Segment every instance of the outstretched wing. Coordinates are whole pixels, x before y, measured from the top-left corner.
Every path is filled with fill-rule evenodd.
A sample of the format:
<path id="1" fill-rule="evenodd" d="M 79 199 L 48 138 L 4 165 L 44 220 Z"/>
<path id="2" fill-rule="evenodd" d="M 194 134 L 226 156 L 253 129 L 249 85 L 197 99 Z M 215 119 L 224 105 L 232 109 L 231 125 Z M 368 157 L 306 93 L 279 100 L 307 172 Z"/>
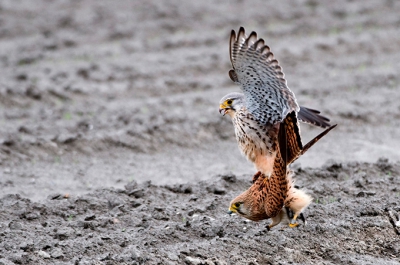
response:
<path id="1" fill-rule="evenodd" d="M 298 112 L 300 108 L 297 103 L 294 94 L 288 87 L 281 67 L 268 46 L 264 44 L 264 39 L 257 39 L 257 35 L 254 31 L 246 38 L 244 27 L 241 27 L 236 36 L 236 32 L 232 29 L 230 40 L 230 57 L 233 68 L 229 73 L 232 80 L 240 85 L 246 98 L 246 106 L 249 112 L 262 124 L 274 124 L 278 122 L 282 122 L 288 113 L 293 111 Z"/>

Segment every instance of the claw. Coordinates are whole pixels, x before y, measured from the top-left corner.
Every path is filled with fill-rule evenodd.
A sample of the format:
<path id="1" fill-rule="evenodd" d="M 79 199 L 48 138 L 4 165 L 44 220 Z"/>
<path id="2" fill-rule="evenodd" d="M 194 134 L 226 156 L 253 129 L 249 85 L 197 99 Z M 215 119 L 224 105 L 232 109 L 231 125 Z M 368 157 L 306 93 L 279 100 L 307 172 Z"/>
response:
<path id="1" fill-rule="evenodd" d="M 299 223 L 290 223 L 289 226 L 290 227 L 292 228 L 300 226 L 299 225 Z"/>
<path id="2" fill-rule="evenodd" d="M 289 219 L 292 219 L 294 215 L 293 214 L 292 210 L 288 207 L 285 207 L 286 211 L 286 213 Z"/>
<path id="3" fill-rule="evenodd" d="M 306 224 L 306 220 L 302 212 L 301 214 L 300 212 L 299 219 L 303 221 L 304 224 Z"/>
<path id="4" fill-rule="evenodd" d="M 296 220 L 298 216 L 299 215 L 295 214 L 294 215 L 292 219 L 289 224 L 289 227 L 293 228 L 299 226 L 299 223 L 296 222 Z M 302 214 L 300 214 L 300 219 L 304 218 L 304 216 L 302 217 L 301 218 Z"/>

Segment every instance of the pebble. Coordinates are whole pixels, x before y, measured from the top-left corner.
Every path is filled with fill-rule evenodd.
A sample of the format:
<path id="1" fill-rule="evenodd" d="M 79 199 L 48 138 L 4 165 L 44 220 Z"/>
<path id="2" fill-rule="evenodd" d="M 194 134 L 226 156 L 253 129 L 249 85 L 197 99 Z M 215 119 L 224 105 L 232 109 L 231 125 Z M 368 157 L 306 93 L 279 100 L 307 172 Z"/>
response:
<path id="1" fill-rule="evenodd" d="M 71 236 L 74 231 L 72 228 L 66 227 L 65 227 L 58 229 L 58 230 L 56 234 L 58 239 L 60 240 L 64 240 L 70 237 L 71 237 Z"/>
<path id="2" fill-rule="evenodd" d="M 22 224 L 18 222 L 14 221 L 11 221 L 8 226 L 10 226 L 8 227 L 12 230 L 21 230 L 22 228 Z"/>
<path id="3" fill-rule="evenodd" d="M 39 256 L 45 259 L 49 259 L 51 257 L 50 254 L 42 250 L 41 249 L 38 253 Z"/>
<path id="4" fill-rule="evenodd" d="M 198 258 L 189 257 L 189 256 L 185 258 L 185 261 L 187 264 L 196 265 L 202 264 L 202 260 Z"/>
<path id="5" fill-rule="evenodd" d="M 65 144 L 71 143 L 77 139 L 79 137 L 75 134 L 62 134 L 57 137 L 57 142 Z"/>
<path id="6" fill-rule="evenodd" d="M 214 194 L 219 195 L 224 195 L 226 193 L 226 189 L 216 186 L 218 187 L 214 187 L 213 192 Z"/>
<path id="7" fill-rule="evenodd" d="M 363 191 L 359 192 L 356 196 L 357 197 L 361 197 L 372 196 L 376 195 L 376 192 L 372 191 Z"/>
<path id="8" fill-rule="evenodd" d="M 130 196 L 134 196 L 136 198 L 140 198 L 144 196 L 144 192 L 143 189 L 136 189 L 134 190 L 129 192 L 128 195 Z"/>
<path id="9" fill-rule="evenodd" d="M 47 199 L 52 200 L 59 200 L 63 198 L 62 195 L 63 194 L 58 193 L 54 193 L 49 195 L 48 194 Z"/>
<path id="10" fill-rule="evenodd" d="M 63 253 L 59 248 L 55 248 L 51 253 L 52 254 L 50 254 L 52 258 L 57 258 L 55 259 L 61 258 L 65 255 Z"/>
<path id="11" fill-rule="evenodd" d="M 132 191 L 136 189 L 138 185 L 136 181 L 133 180 L 131 181 L 127 184 L 126 183 L 125 188 L 127 191 L 128 192 Z"/>

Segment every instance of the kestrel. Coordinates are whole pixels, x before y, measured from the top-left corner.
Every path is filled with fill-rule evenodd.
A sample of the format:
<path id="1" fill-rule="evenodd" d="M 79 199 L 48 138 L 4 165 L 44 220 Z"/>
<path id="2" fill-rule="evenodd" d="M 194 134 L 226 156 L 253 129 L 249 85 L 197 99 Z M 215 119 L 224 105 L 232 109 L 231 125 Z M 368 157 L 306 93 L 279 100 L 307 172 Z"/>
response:
<path id="1" fill-rule="evenodd" d="M 275 160 L 272 174 L 269 178 L 259 171 L 253 178 L 253 183 L 250 188 L 231 201 L 229 209 L 229 213 L 236 213 L 246 218 L 254 221 L 258 221 L 271 218 L 273 222 L 266 227 L 269 229 L 280 223 L 285 214 L 284 205 L 286 209 L 290 209 L 294 215 L 291 219 L 289 226 L 295 228 L 298 224 L 296 220 L 298 216 L 305 221 L 302 211 L 311 203 L 312 198 L 303 191 L 295 188 L 292 179 L 293 171 L 287 171 L 287 166 L 303 154 L 314 144 L 336 126 L 336 125 L 330 127 L 313 139 L 302 148 L 298 145 L 297 134 L 291 126 L 285 126 L 286 124 L 290 125 L 294 116 L 291 112 L 280 126 L 279 141 L 279 146 Z M 287 159 L 282 159 L 286 156 Z"/>
<path id="2" fill-rule="evenodd" d="M 257 170 L 268 176 L 272 174 L 274 161 L 277 151 L 277 138 L 280 124 L 289 113 L 293 112 L 295 117 L 294 129 L 300 133 L 300 129 L 297 123 L 298 120 L 325 128 L 329 126 L 329 119 L 319 115 L 319 111 L 299 106 L 293 93 L 288 87 L 281 68 L 263 39 L 257 39 L 257 35 L 254 31 L 246 38 L 244 27 L 240 27 L 238 35 L 232 29 L 230 40 L 230 57 L 233 69 L 229 71 L 229 76 L 235 83 L 239 84 L 244 94 L 234 92 L 223 97 L 220 101 L 220 111 L 230 116 L 234 125 L 235 133 L 239 148 L 249 161 L 254 163 Z"/>

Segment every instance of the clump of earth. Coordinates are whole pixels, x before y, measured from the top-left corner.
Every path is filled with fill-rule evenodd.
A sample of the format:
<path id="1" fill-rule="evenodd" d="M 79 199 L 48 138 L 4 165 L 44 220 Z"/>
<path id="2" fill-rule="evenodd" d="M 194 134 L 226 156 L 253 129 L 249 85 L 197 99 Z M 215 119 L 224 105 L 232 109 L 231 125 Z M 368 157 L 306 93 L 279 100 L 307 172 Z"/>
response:
<path id="1" fill-rule="evenodd" d="M 0 1 L 0 239 L 0 264 L 398 264 L 400 260 L 400 140 L 399 136 L 400 116 L 400 51 L 400 3 L 393 1 L 339 1 L 323 3 L 316 1 L 283 2 L 239 1 L 228 3 L 208 0 L 188 3 L 177 1 L 73 1 Z M 246 32 L 257 31 L 275 54 L 300 105 L 316 109 L 339 125 L 292 165 L 297 186 L 307 191 L 315 200 L 305 211 L 307 223 L 293 229 L 285 223 L 267 232 L 268 220 L 257 223 L 226 214 L 229 202 L 250 186 L 255 169 L 238 151 L 231 120 L 218 114 L 218 102 L 226 93 L 240 90 L 228 77 L 230 66 L 228 47 L 230 30 L 245 26 Z M 303 142 L 307 142 L 323 130 L 301 124 Z"/>

